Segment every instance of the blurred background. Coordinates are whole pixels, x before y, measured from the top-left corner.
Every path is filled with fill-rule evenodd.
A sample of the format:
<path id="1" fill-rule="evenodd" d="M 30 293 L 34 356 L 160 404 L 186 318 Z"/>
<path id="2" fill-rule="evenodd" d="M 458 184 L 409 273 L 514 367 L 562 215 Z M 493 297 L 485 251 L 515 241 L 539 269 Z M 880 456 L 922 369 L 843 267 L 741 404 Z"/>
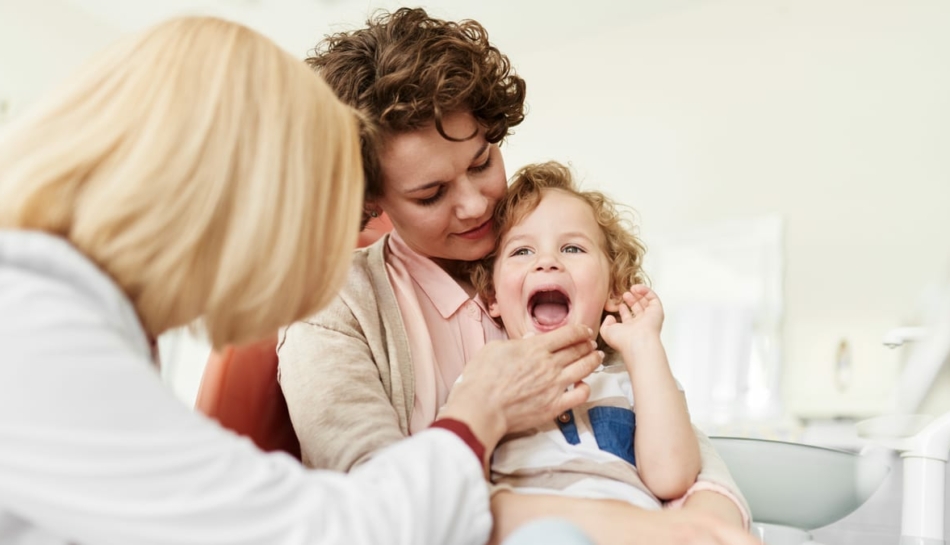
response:
<path id="1" fill-rule="evenodd" d="M 950 410 L 950 371 L 944 360 L 916 364 L 913 356 L 928 331 L 911 329 L 905 337 L 924 337 L 890 350 L 881 341 L 892 330 L 934 323 L 950 274 L 950 3 L 943 0 L 589 0 L 578 4 L 545 0 L 434 0 L 420 4 L 439 17 L 479 19 L 528 84 L 529 117 L 504 144 L 509 174 L 525 163 L 553 159 L 571 163 L 586 187 L 600 189 L 634 208 L 648 251 L 647 271 L 667 308 L 665 339 L 677 377 L 686 386 L 693 418 L 709 431 L 853 447 L 853 421 L 895 411 L 938 413 Z M 242 22 L 266 34 L 301 59 L 326 33 L 358 27 L 375 8 L 396 8 L 403 3 L 358 0 L 0 0 L 0 126 L 117 37 L 177 14 L 214 14 Z M 192 403 L 209 349 L 199 335 L 179 330 L 161 339 L 163 373 L 186 403 Z"/>

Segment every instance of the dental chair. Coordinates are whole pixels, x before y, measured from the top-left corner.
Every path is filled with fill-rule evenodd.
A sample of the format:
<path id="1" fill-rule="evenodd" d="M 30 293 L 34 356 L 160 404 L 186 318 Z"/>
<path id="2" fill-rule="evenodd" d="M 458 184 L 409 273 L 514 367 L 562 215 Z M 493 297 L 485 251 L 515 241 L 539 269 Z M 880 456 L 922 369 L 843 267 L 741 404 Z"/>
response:
<path id="1" fill-rule="evenodd" d="M 222 426 L 250 439 L 264 451 L 283 451 L 300 459 L 300 446 L 293 428 L 286 403 L 277 379 L 278 359 L 276 350 L 277 334 L 252 344 L 237 346 L 229 346 L 218 352 L 212 352 L 204 370 L 196 399 L 195 408 L 218 421 Z M 390 220 L 383 214 L 371 221 L 360 234 L 358 246 L 363 247 L 373 243 L 393 228 Z"/>

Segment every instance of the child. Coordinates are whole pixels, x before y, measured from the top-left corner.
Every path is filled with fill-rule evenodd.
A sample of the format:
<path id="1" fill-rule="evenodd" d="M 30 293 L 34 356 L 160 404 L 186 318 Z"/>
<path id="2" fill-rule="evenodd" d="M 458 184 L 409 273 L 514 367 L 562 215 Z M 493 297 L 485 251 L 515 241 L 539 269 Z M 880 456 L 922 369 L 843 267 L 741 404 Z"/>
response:
<path id="1" fill-rule="evenodd" d="M 606 353 L 603 367 L 585 379 L 591 390 L 589 402 L 532 433 L 510 437 L 496 449 L 491 467 L 492 481 L 500 487 L 526 493 L 561 494 L 594 498 L 622 499 L 646 509 L 660 509 L 662 501 L 682 497 L 696 481 L 701 467 L 699 444 L 689 418 L 685 398 L 671 374 L 660 336 L 664 313 L 657 295 L 645 285 L 641 269 L 644 247 L 627 227 L 616 206 L 601 193 L 578 191 L 567 168 L 554 162 L 525 167 L 517 174 L 508 194 L 496 209 L 499 243 L 495 251 L 474 268 L 472 279 L 493 317 L 501 319 L 510 339 L 549 331 L 570 323 L 581 323 L 601 332 L 599 342 Z"/>

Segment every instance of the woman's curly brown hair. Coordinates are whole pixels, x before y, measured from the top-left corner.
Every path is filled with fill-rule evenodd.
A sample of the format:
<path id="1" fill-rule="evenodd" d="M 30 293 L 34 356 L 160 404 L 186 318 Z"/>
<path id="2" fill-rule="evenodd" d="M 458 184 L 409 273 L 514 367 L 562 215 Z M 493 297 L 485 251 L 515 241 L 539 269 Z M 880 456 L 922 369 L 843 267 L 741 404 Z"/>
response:
<path id="1" fill-rule="evenodd" d="M 605 237 L 605 252 L 610 265 L 610 292 L 612 296 L 620 295 L 634 285 L 650 282 L 642 268 L 646 248 L 636 235 L 631 211 L 597 191 L 581 191 L 576 185 L 568 167 L 554 161 L 524 166 L 514 176 L 507 195 L 496 206 L 494 218 L 497 241 L 496 250 L 472 266 L 469 277 L 478 294 L 487 302 L 494 297 L 492 277 L 494 264 L 500 244 L 507 232 L 538 207 L 545 190 L 557 189 L 575 196 L 588 204 Z"/>
<path id="2" fill-rule="evenodd" d="M 470 112 L 485 130 L 487 141 L 499 143 L 524 119 L 526 86 L 524 80 L 514 73 L 507 57 L 489 42 L 487 31 L 474 20 L 454 22 L 432 18 L 422 9 L 401 8 L 394 12 L 378 12 L 367 21 L 365 28 L 330 35 L 318 44 L 306 62 L 320 74 L 343 101 L 357 109 L 362 115 L 362 148 L 366 185 L 366 201 L 381 196 L 383 192 L 379 156 L 383 139 L 388 135 L 419 129 L 433 122 L 440 134 L 448 140 L 463 141 L 475 135 L 447 135 L 441 123 L 446 114 L 463 111 Z"/>

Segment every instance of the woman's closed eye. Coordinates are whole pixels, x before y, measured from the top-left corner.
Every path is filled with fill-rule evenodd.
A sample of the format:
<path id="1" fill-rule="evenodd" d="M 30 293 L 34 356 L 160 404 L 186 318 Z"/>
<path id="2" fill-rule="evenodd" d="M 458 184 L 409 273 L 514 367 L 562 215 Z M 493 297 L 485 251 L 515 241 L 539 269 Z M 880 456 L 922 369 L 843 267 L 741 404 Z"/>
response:
<path id="1" fill-rule="evenodd" d="M 474 173 L 480 173 L 486 170 L 492 166 L 492 160 L 490 152 L 484 161 L 480 164 L 469 167 L 469 170 Z"/>
<path id="2" fill-rule="evenodd" d="M 440 200 L 444 195 L 446 190 L 444 185 L 439 185 L 435 193 L 430 196 L 418 199 L 418 202 L 424 206 L 429 206 L 434 204 Z"/>

